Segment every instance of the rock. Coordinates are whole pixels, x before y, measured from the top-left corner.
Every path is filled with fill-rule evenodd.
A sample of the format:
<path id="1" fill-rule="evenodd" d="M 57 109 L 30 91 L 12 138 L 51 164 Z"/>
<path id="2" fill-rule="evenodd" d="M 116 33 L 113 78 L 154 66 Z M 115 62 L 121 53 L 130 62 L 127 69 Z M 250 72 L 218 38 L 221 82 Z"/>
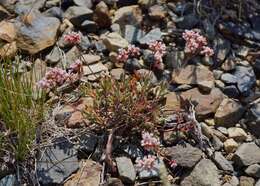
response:
<path id="1" fill-rule="evenodd" d="M 4 58 L 2 59 L 8 58 L 12 58 L 16 55 L 17 51 L 17 46 L 15 41 L 11 43 L 6 43 L 5 45 L 0 48 L 0 58 Z"/>
<path id="2" fill-rule="evenodd" d="M 102 58 L 98 55 L 90 54 L 86 54 L 82 55 L 80 59 L 84 65 L 89 65 L 99 62 L 101 59 Z"/>
<path id="3" fill-rule="evenodd" d="M 52 17 L 47 17 L 43 16 L 39 13 L 36 13 L 32 14 L 33 17 L 30 25 L 27 25 L 21 22 L 16 22 L 15 26 L 17 30 L 17 47 L 33 55 L 55 44 L 56 40 L 56 36 L 58 29 L 60 25 L 60 21 L 56 18 Z"/>
<path id="4" fill-rule="evenodd" d="M 125 71 L 121 68 L 115 68 L 117 69 L 112 69 L 110 72 L 111 76 L 117 80 L 121 80 L 120 79 L 124 74 L 125 76 Z"/>
<path id="5" fill-rule="evenodd" d="M 233 127 L 229 128 L 228 129 L 228 134 L 229 138 L 232 138 L 236 141 L 241 142 L 246 140 L 247 139 L 247 135 L 245 131 L 241 128 Z"/>
<path id="6" fill-rule="evenodd" d="M 72 6 L 68 8 L 64 14 L 64 18 L 67 18 L 72 24 L 76 26 L 80 26 L 83 21 L 87 20 L 91 20 L 93 17 L 93 12 L 92 10 L 82 6 Z"/>
<path id="7" fill-rule="evenodd" d="M 140 70 L 142 67 L 138 60 L 135 58 L 131 59 L 128 59 L 124 65 L 124 69 L 127 71 L 131 72 L 132 73 L 137 70 Z"/>
<path id="8" fill-rule="evenodd" d="M 227 72 L 230 71 L 234 70 L 236 67 L 236 63 L 234 59 L 232 58 L 227 58 L 223 64 L 221 65 L 221 69 Z"/>
<path id="9" fill-rule="evenodd" d="M 121 37 L 118 33 L 114 32 L 110 33 L 109 34 L 104 36 L 103 38 L 103 42 L 109 51 L 113 51 L 117 52 L 118 50 L 118 49 L 122 48 L 126 48 L 128 45 L 128 41 Z"/>
<path id="10" fill-rule="evenodd" d="M 147 78 L 151 83 L 155 85 L 155 83 L 156 85 L 158 81 L 156 76 L 155 75 L 153 71 L 145 69 L 139 69 L 141 70 L 137 70 L 137 74 L 141 77 L 143 78 Z"/>
<path id="11" fill-rule="evenodd" d="M 96 162 L 95 162 L 91 160 L 84 160 L 83 164 L 80 170 L 69 179 L 64 185 L 65 186 L 76 186 L 74 185 L 83 186 L 96 186 L 100 185 L 101 180 L 102 166 Z"/>
<path id="12" fill-rule="evenodd" d="M 180 92 L 189 90 L 193 88 L 191 85 L 183 84 L 181 85 L 180 85 L 176 88 L 172 89 L 176 92 Z"/>
<path id="13" fill-rule="evenodd" d="M 93 33 L 97 32 L 98 28 L 98 24 L 97 26 L 96 22 L 88 20 L 86 20 L 82 22 L 80 26 L 80 28 L 84 30 L 85 32 L 89 33 Z"/>
<path id="14" fill-rule="evenodd" d="M 213 89 L 215 84 L 214 81 L 200 81 L 202 82 L 198 82 L 198 85 L 199 89 L 205 92 L 209 92 L 208 93 L 212 90 L 212 87 Z"/>
<path id="15" fill-rule="evenodd" d="M 240 93 L 239 92 L 235 85 L 228 85 L 230 86 L 225 86 L 222 91 L 223 91 L 224 94 L 231 98 L 238 98 Z"/>
<path id="16" fill-rule="evenodd" d="M 240 182 L 239 186 L 254 186 L 255 184 L 255 180 L 253 178 L 244 176 L 241 176 L 240 178 Z"/>
<path id="17" fill-rule="evenodd" d="M 120 145 L 120 147 L 124 152 L 128 154 L 130 158 L 135 159 L 139 157 L 143 157 L 144 155 L 141 149 L 137 146 L 133 144 L 126 144 L 121 147 Z"/>
<path id="18" fill-rule="evenodd" d="M 193 88 L 180 94 L 185 99 L 191 99 L 191 100 L 195 105 L 195 110 L 198 117 L 204 117 L 210 114 L 215 113 L 224 97 L 223 93 L 217 88 L 213 88 L 209 94 L 203 94 L 196 88 Z"/>
<path id="19" fill-rule="evenodd" d="M 93 5 L 91 0 L 73 0 L 74 4 L 78 6 L 86 7 L 90 9 L 91 9 Z"/>
<path id="20" fill-rule="evenodd" d="M 53 145 L 41 150 L 41 155 L 40 155 L 36 165 L 37 165 L 37 173 L 39 181 L 42 185 L 60 184 L 73 173 L 79 168 L 78 160 L 77 155 L 77 151 L 74 149 L 73 144 L 66 139 L 62 137 L 57 139 L 56 139 Z"/>
<path id="21" fill-rule="evenodd" d="M 124 185 L 120 179 L 116 178 L 111 178 L 111 176 L 108 180 L 108 186 L 124 186 Z"/>
<path id="22" fill-rule="evenodd" d="M 211 139 L 213 136 L 213 132 L 211 128 L 206 124 L 204 122 L 200 122 L 202 133 L 203 134 L 208 138 Z"/>
<path id="23" fill-rule="evenodd" d="M 247 113 L 247 117 L 246 115 L 247 121 L 248 119 L 247 125 L 251 132 L 258 137 L 260 137 L 260 103 L 253 103 L 250 108 L 248 112 Z"/>
<path id="24" fill-rule="evenodd" d="M 73 47 L 65 54 L 66 58 L 65 64 L 62 64 L 67 68 L 78 59 L 81 55 L 81 53 L 78 47 L 76 46 Z"/>
<path id="25" fill-rule="evenodd" d="M 142 7 L 147 9 L 156 3 L 156 1 L 154 0 L 138 0 L 138 4 Z"/>
<path id="26" fill-rule="evenodd" d="M 46 56 L 45 61 L 49 64 L 55 64 L 59 62 L 60 62 L 60 61 L 62 58 L 62 50 L 61 50 L 56 46 L 55 46 L 50 53 Z"/>
<path id="27" fill-rule="evenodd" d="M 216 136 L 223 142 L 224 142 L 228 139 L 223 133 L 218 130 L 212 129 L 215 136 Z"/>
<path id="28" fill-rule="evenodd" d="M 237 77 L 238 82 L 237 83 L 238 90 L 240 91 L 243 96 L 248 96 L 250 93 L 250 91 L 253 86 L 256 82 L 256 78 L 254 73 L 253 68 L 249 67 L 239 66 L 237 66 L 235 71 L 233 75 Z"/>
<path id="29" fill-rule="evenodd" d="M 223 73 L 223 71 L 219 70 L 213 70 L 213 75 L 215 79 L 219 80 L 221 77 Z"/>
<path id="30" fill-rule="evenodd" d="M 236 84 L 238 81 L 237 77 L 233 75 L 228 73 L 224 73 L 223 75 L 222 73 L 221 79 L 224 83 L 229 84 Z"/>
<path id="31" fill-rule="evenodd" d="M 173 71 L 172 76 L 172 82 L 178 84 L 185 84 L 198 85 L 198 83 L 203 81 L 212 82 L 214 83 L 214 77 L 212 72 L 205 67 L 201 66 L 189 65 L 185 67 L 180 69 L 179 71 Z"/>
<path id="32" fill-rule="evenodd" d="M 241 145 L 239 147 L 235 153 L 233 157 L 233 162 L 234 160 L 235 165 L 240 166 L 248 166 L 253 164 L 260 163 L 260 147 L 258 147 L 255 143 L 251 142 L 252 143 L 244 143 Z"/>
<path id="33" fill-rule="evenodd" d="M 33 11 L 37 11 L 43 8 L 46 0 L 36 0 L 38 1 L 30 0 L 20 0 L 22 1 L 17 1 L 15 4 L 15 8 L 14 10 L 16 14 L 21 15 L 28 14 L 28 13 Z"/>
<path id="34" fill-rule="evenodd" d="M 124 32 L 124 38 L 130 43 L 135 43 L 139 41 L 144 35 L 144 32 L 138 28 L 132 25 L 125 25 Z"/>
<path id="35" fill-rule="evenodd" d="M 49 9 L 44 12 L 43 14 L 48 17 L 55 17 L 58 18 L 61 22 L 63 17 L 63 13 L 62 9 L 61 9 L 58 7 L 53 7 Z"/>
<path id="36" fill-rule="evenodd" d="M 165 105 L 164 106 L 164 110 L 167 111 L 171 111 L 176 109 L 180 109 L 180 101 L 178 95 L 174 92 L 170 92 L 165 95 L 166 99 Z"/>
<path id="37" fill-rule="evenodd" d="M 221 153 L 222 152 L 215 152 L 213 156 L 213 159 L 219 169 L 226 171 L 233 172 L 234 170 L 233 166 L 232 165 Z"/>
<path id="38" fill-rule="evenodd" d="M 96 5 L 96 8 L 94 12 L 93 20 L 97 23 L 100 28 L 108 28 L 111 24 L 111 19 L 109 13 L 109 9 L 107 5 L 102 1 L 100 2 Z"/>
<path id="39" fill-rule="evenodd" d="M 129 183 L 134 183 L 136 175 L 136 172 L 132 162 L 131 159 L 130 159 L 126 157 L 118 157 L 117 159 L 116 157 L 116 162 L 118 170 L 119 175 L 121 180 L 124 182 Z"/>
<path id="40" fill-rule="evenodd" d="M 142 180 L 143 179 L 147 180 L 148 179 L 159 177 L 159 171 L 161 167 L 161 166 L 165 166 L 163 161 L 159 159 L 158 158 L 155 162 L 153 167 L 155 168 L 150 170 L 145 169 L 141 170 L 138 175 L 140 176 L 138 177 Z"/>
<path id="41" fill-rule="evenodd" d="M 215 150 L 217 150 L 217 151 L 222 149 L 224 145 L 220 139 L 215 135 L 213 135 L 212 140 L 212 145 Z"/>
<path id="42" fill-rule="evenodd" d="M 215 51 L 218 61 L 220 62 L 224 61 L 227 55 L 230 51 L 231 45 L 229 41 L 220 37 L 216 37 L 218 38 L 214 39 L 213 44 L 213 50 Z"/>
<path id="43" fill-rule="evenodd" d="M 193 14 L 184 15 L 184 16 L 180 18 L 176 24 L 178 28 L 183 29 L 189 29 L 189 30 L 193 28 L 199 23 L 199 19 L 192 13 Z"/>
<path id="44" fill-rule="evenodd" d="M 0 5 L 1 5 L 5 8 L 12 13 L 14 12 L 15 7 L 15 3 L 17 3 L 17 0 L 1 0 Z"/>
<path id="45" fill-rule="evenodd" d="M 16 32 L 14 24 L 10 22 L 5 21 L 1 21 L 0 24 L 0 41 L 2 40 L 6 42 L 10 42 L 9 43 L 13 41 L 14 41 L 14 40 L 16 37 Z"/>
<path id="46" fill-rule="evenodd" d="M 231 138 L 232 139 L 227 139 L 224 143 L 224 148 L 227 153 L 230 153 L 235 152 L 236 148 L 237 150 L 238 145 L 236 141 L 235 141 Z"/>
<path id="47" fill-rule="evenodd" d="M 134 5 L 132 6 L 126 6 L 118 9 L 114 14 L 113 23 L 118 23 L 122 28 L 125 25 L 132 25 L 136 26 L 140 25 L 143 19 L 142 14 L 142 12 L 138 5 Z"/>
<path id="48" fill-rule="evenodd" d="M 9 15 L 10 17 L 10 14 L 4 7 L 0 5 L 0 21 L 4 20 L 4 19 L 8 18 Z"/>
<path id="49" fill-rule="evenodd" d="M 225 98 L 221 103 L 215 114 L 215 118 L 214 116 L 215 122 L 216 124 L 222 126 L 234 126 L 242 117 L 244 113 L 245 109 L 238 101 L 233 100 L 229 98 Z"/>
<path id="50" fill-rule="evenodd" d="M 255 186 L 260 186 L 260 179 L 259 179 L 256 184 Z"/>
<path id="51" fill-rule="evenodd" d="M 150 19 L 159 20 L 157 21 L 162 20 L 166 17 L 167 12 L 164 8 L 163 6 L 159 5 L 154 5 L 150 7 L 149 10 L 149 16 L 152 18 Z"/>
<path id="52" fill-rule="evenodd" d="M 0 180 L 0 186 L 14 186 L 18 185 L 15 175 L 9 175 L 7 176 L 6 176 Z"/>
<path id="53" fill-rule="evenodd" d="M 175 159 L 178 166 L 191 168 L 192 167 L 202 158 L 203 152 L 199 149 L 194 147 L 187 143 L 183 144 L 185 145 L 178 145 L 171 147 L 166 148 L 165 151 L 165 155 L 171 159 Z"/>
<path id="54" fill-rule="evenodd" d="M 162 34 L 161 30 L 159 29 L 161 28 L 156 28 L 154 29 L 149 32 L 143 37 L 139 40 L 139 43 L 145 45 L 143 44 L 148 44 L 154 41 L 161 40 Z"/>
<path id="55" fill-rule="evenodd" d="M 166 65 L 167 68 L 171 70 L 175 69 L 180 67 L 183 61 L 184 61 L 185 55 L 184 51 L 171 51 L 173 52 L 166 53 L 165 61 Z"/>
<path id="56" fill-rule="evenodd" d="M 79 143 L 79 156 L 81 156 L 83 158 L 88 158 L 88 155 L 94 152 L 98 142 L 98 137 L 96 135 L 90 134 L 84 134 L 80 136 Z"/>
<path id="57" fill-rule="evenodd" d="M 260 165 L 258 164 L 254 164 L 250 165 L 250 166 L 246 168 L 245 172 L 246 174 L 255 178 L 260 178 Z"/>
<path id="58" fill-rule="evenodd" d="M 183 186 L 189 185 L 208 186 L 219 186 L 220 184 L 219 176 L 217 167 L 208 159 L 202 159 L 195 167 L 192 171 L 189 176 L 185 177 L 183 181 L 182 181 L 180 185 Z"/>
<path id="59" fill-rule="evenodd" d="M 108 70 L 106 66 L 105 66 L 100 62 L 98 63 L 96 63 L 91 65 L 83 66 L 83 73 L 86 77 L 86 75 L 90 75 L 102 72 L 104 72 L 102 71 L 107 72 Z"/>
<path id="60" fill-rule="evenodd" d="M 82 36 L 81 39 L 81 43 L 80 41 L 79 45 L 82 49 L 83 50 L 88 50 L 91 46 L 91 44 L 87 36 Z"/>

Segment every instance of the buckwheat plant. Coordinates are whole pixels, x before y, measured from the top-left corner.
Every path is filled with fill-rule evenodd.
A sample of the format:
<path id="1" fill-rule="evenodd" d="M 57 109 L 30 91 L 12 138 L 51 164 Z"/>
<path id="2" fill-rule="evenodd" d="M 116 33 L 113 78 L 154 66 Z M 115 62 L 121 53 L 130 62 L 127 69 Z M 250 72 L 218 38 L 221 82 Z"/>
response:
<path id="1" fill-rule="evenodd" d="M 185 48 L 185 53 L 188 53 L 194 55 L 199 54 L 207 56 L 211 56 L 214 55 L 214 51 L 209 47 L 207 46 L 208 44 L 207 39 L 203 36 L 198 33 L 198 32 L 191 30 L 185 30 L 185 31 L 182 35 L 183 39 L 186 41 Z"/>
<path id="2" fill-rule="evenodd" d="M 119 49 L 117 59 L 120 62 L 126 62 L 129 58 L 133 57 L 131 58 L 138 57 L 140 54 L 140 48 L 135 46 L 136 45 L 130 45 L 125 49 Z"/>
<path id="3" fill-rule="evenodd" d="M 79 33 L 75 32 L 71 32 L 67 34 L 64 36 L 64 39 L 67 43 L 75 45 L 80 43 L 81 41 L 81 35 Z"/>
<path id="4" fill-rule="evenodd" d="M 166 45 L 160 41 L 154 41 L 149 44 L 149 49 L 153 51 L 154 56 L 155 60 L 155 62 L 153 66 L 155 68 L 160 69 L 162 65 L 163 60 L 163 56 L 166 54 Z"/>
<path id="5" fill-rule="evenodd" d="M 82 62 L 79 60 L 77 60 L 69 66 L 68 71 L 67 73 L 67 71 L 57 67 L 53 68 L 45 74 L 45 76 L 36 84 L 41 88 L 46 90 L 50 90 L 58 87 L 62 85 L 66 82 L 70 82 L 70 83 L 74 81 L 78 78 L 79 78 L 82 72 Z"/>

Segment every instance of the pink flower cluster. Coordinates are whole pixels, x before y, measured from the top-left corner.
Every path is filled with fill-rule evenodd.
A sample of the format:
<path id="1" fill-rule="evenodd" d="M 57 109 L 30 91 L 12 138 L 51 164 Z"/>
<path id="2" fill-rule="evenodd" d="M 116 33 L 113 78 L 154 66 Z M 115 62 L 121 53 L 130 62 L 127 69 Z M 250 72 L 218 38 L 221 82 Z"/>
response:
<path id="1" fill-rule="evenodd" d="M 46 73 L 44 78 L 38 82 L 38 86 L 44 89 L 51 89 L 57 86 L 61 85 L 66 81 L 68 77 L 68 73 L 66 71 L 56 67 L 54 68 L 53 68 L 49 71 Z"/>
<path id="2" fill-rule="evenodd" d="M 79 60 L 77 60 L 73 63 L 70 65 L 69 70 L 69 71 L 73 73 L 77 73 L 81 71 L 83 65 L 81 61 L 82 60 L 77 59 Z"/>
<path id="3" fill-rule="evenodd" d="M 208 44 L 206 38 L 198 33 L 198 32 L 191 30 L 185 30 L 185 31 L 182 35 L 182 36 L 186 42 L 185 48 L 185 52 L 188 53 L 195 54 L 199 53 L 202 55 L 208 56 L 212 56 L 214 53 L 214 51 L 209 47 L 206 45 Z"/>
<path id="4" fill-rule="evenodd" d="M 155 59 L 157 63 L 161 63 L 162 61 L 162 57 L 165 55 L 166 51 L 166 45 L 160 41 L 153 41 L 155 42 L 151 42 L 149 45 L 149 49 L 153 51 Z"/>
<path id="5" fill-rule="evenodd" d="M 37 84 L 40 88 L 45 89 L 52 89 L 63 84 L 68 80 L 69 80 L 73 79 L 74 73 L 80 73 L 82 66 L 82 62 L 78 60 L 75 63 L 71 64 L 69 68 L 69 72 L 67 72 L 64 70 L 60 68 L 54 67 L 56 68 L 53 68 L 45 74 L 45 77 L 41 80 L 37 82 Z"/>
<path id="6" fill-rule="evenodd" d="M 64 36 L 64 40 L 70 44 L 75 44 L 73 45 L 80 43 L 81 41 L 81 37 L 79 33 L 75 32 L 71 32 L 69 33 Z"/>
<path id="7" fill-rule="evenodd" d="M 157 159 L 157 157 L 153 155 L 147 155 L 149 156 L 145 156 L 143 159 L 139 159 L 139 157 L 136 161 L 137 165 L 136 165 L 139 171 L 146 170 L 148 170 L 149 171 L 154 169 L 156 167 L 154 167 L 156 159 Z"/>
<path id="8" fill-rule="evenodd" d="M 126 62 L 129 57 L 138 57 L 136 56 L 140 55 L 140 49 L 139 47 L 135 47 L 135 45 L 130 45 L 126 48 L 128 49 L 119 49 L 117 59 L 120 62 Z"/>
<path id="9" fill-rule="evenodd" d="M 160 143 L 158 139 L 155 137 L 154 136 L 152 133 L 144 132 L 142 134 L 142 138 L 141 145 L 145 148 L 143 149 L 149 150 L 153 150 L 157 148 L 158 146 L 159 148 Z"/>

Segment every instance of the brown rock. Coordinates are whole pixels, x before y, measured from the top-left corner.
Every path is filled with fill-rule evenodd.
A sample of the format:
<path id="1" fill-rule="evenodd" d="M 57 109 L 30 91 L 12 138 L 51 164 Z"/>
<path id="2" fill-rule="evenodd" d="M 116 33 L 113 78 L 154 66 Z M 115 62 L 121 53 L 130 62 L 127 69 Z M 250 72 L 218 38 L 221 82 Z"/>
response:
<path id="1" fill-rule="evenodd" d="M 5 21 L 1 21 L 3 22 L 0 22 L 0 39 L 10 43 L 10 42 L 14 41 L 15 37 L 16 37 L 16 33 L 15 28 L 13 23 Z"/>
<path id="2" fill-rule="evenodd" d="M 117 23 L 121 26 L 128 25 L 140 25 L 140 22 L 141 24 L 143 18 L 142 16 L 142 12 L 138 5 L 134 5 L 132 6 L 126 6 L 119 9 L 114 13 L 113 23 Z"/>
<path id="3" fill-rule="evenodd" d="M 238 147 L 238 143 L 231 138 L 231 139 L 226 140 L 224 143 L 224 148 L 227 153 L 230 153 L 235 152 Z"/>
<path id="4" fill-rule="evenodd" d="M 30 21 L 31 22 L 25 23 L 22 21 L 18 21 L 14 24 L 17 30 L 17 47 L 21 49 L 28 52 L 30 54 L 35 54 L 42 50 L 47 48 L 55 44 L 56 40 L 56 36 L 58 29 L 60 25 L 60 21 L 57 18 L 53 17 L 46 17 L 42 15 L 38 12 L 35 12 L 31 15 L 32 17 Z"/>
<path id="5" fill-rule="evenodd" d="M 15 40 L 14 42 L 5 44 L 3 47 L 0 47 L 0 59 L 3 58 L 11 58 L 15 56 L 17 51 L 17 46 Z"/>
<path id="6" fill-rule="evenodd" d="M 235 140 L 239 142 L 245 141 L 247 139 L 247 135 L 245 131 L 241 128 L 236 127 L 232 127 L 227 129 L 229 138 L 233 138 Z"/>
<path id="7" fill-rule="evenodd" d="M 97 23 L 100 28 L 106 28 L 110 26 L 111 25 L 111 21 L 109 13 L 109 9 L 107 5 L 102 1 L 96 5 L 96 8 L 94 14 L 93 20 Z"/>
<path id="8" fill-rule="evenodd" d="M 117 33 L 115 32 L 111 32 L 113 33 L 109 33 L 109 34 L 102 37 L 103 41 L 103 42 L 106 46 L 109 51 L 113 51 L 117 52 L 118 50 L 118 49 L 122 48 L 126 48 L 128 46 L 128 42 L 127 40 L 123 38 Z"/>
<path id="9" fill-rule="evenodd" d="M 120 68 L 115 68 L 117 69 L 112 69 L 110 72 L 111 76 L 116 79 L 119 80 L 121 76 L 125 74 L 125 73 L 124 69 Z"/>
<path id="10" fill-rule="evenodd" d="M 105 71 L 107 72 L 108 70 L 106 66 L 105 66 L 100 62 L 101 63 L 97 63 L 90 65 L 83 66 L 83 74 L 86 75 L 90 75 L 98 73 Z"/>
<path id="11" fill-rule="evenodd" d="M 255 185 L 255 181 L 254 178 L 250 177 L 242 176 L 241 175 L 240 180 L 239 186 L 254 186 Z"/>
<path id="12" fill-rule="evenodd" d="M 172 73 L 172 82 L 178 84 L 186 84 L 197 85 L 198 83 L 203 81 L 214 82 L 214 78 L 213 74 L 210 70 L 203 66 L 201 66 L 189 65 L 185 67 L 177 71 L 177 70 Z"/>
<path id="13" fill-rule="evenodd" d="M 215 123 L 218 125 L 230 126 L 234 125 L 240 120 L 243 115 L 245 110 L 244 109 L 242 105 L 237 101 L 227 98 L 223 100 L 220 105 L 216 112 L 215 117 Z"/>
<path id="14" fill-rule="evenodd" d="M 75 174 L 71 177 L 71 179 L 67 181 L 64 185 L 65 186 L 76 186 L 74 185 L 81 186 L 98 186 L 100 185 L 100 181 L 102 169 L 102 166 L 96 162 L 95 162 L 91 160 L 85 160 L 87 161 L 83 162 L 82 168 Z"/>
<path id="15" fill-rule="evenodd" d="M 84 65 L 89 65 L 100 61 L 101 59 L 101 57 L 99 55 L 85 54 L 82 56 L 81 56 L 80 60 L 81 58 L 81 60 Z"/>
<path id="16" fill-rule="evenodd" d="M 159 5 L 153 5 L 155 6 L 151 6 L 149 9 L 149 15 L 152 19 L 157 20 L 161 20 L 165 18 L 167 13 L 165 9 L 163 9 L 165 8 Z"/>
<path id="17" fill-rule="evenodd" d="M 171 111 L 180 109 L 180 100 L 178 96 L 175 92 L 171 92 L 167 94 L 166 95 L 166 102 L 164 108 L 165 111 Z"/>
<path id="18" fill-rule="evenodd" d="M 224 97 L 223 93 L 217 88 L 213 88 L 211 92 L 208 94 L 202 94 L 199 90 L 198 88 L 195 88 L 191 89 L 180 94 L 185 99 L 191 99 L 192 102 L 196 105 L 195 108 L 195 109 L 197 116 L 202 117 L 215 113 L 220 104 Z"/>

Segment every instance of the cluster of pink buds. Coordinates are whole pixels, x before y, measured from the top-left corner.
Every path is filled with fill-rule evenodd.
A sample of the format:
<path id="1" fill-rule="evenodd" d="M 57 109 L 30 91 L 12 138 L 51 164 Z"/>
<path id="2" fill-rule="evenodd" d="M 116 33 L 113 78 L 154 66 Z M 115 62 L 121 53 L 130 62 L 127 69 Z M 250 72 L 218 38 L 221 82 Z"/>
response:
<path id="1" fill-rule="evenodd" d="M 147 156 L 146 156 L 142 159 L 138 158 L 136 161 L 137 165 L 136 165 L 139 171 L 146 170 L 150 171 L 154 169 L 156 167 L 154 167 L 156 159 L 157 159 L 157 157 L 153 155 L 149 155 Z"/>
<path id="2" fill-rule="evenodd" d="M 163 60 L 162 59 L 163 55 L 164 56 L 166 52 L 166 45 L 160 41 L 153 41 L 155 42 L 151 42 L 149 45 L 149 49 L 152 50 L 154 55 L 155 61 L 154 67 L 156 68 L 160 68 L 161 65 Z"/>
<path id="3" fill-rule="evenodd" d="M 144 132 L 142 134 L 142 138 L 141 145 L 145 148 L 143 149 L 149 150 L 153 150 L 160 146 L 159 140 L 155 137 L 154 136 L 152 133 Z"/>
<path id="4" fill-rule="evenodd" d="M 67 79 L 68 77 L 68 73 L 66 71 L 56 67 L 54 68 L 53 68 L 49 71 L 46 73 L 44 78 L 38 82 L 38 86 L 44 89 L 51 89 L 57 86 L 59 86 L 63 84 Z"/>
<path id="5" fill-rule="evenodd" d="M 199 53 L 202 55 L 208 56 L 212 56 L 214 54 L 213 50 L 209 47 L 206 45 L 208 44 L 206 38 L 198 33 L 198 32 L 191 30 L 185 30 L 185 31 L 182 35 L 182 36 L 186 42 L 185 47 L 185 52 L 188 53 L 195 54 Z"/>
<path id="6" fill-rule="evenodd" d="M 69 33 L 64 36 L 64 40 L 70 44 L 75 44 L 73 45 L 78 44 L 81 42 L 81 35 L 79 33 L 75 32 L 71 32 Z"/>
<path id="7" fill-rule="evenodd" d="M 76 79 L 74 77 L 75 73 L 80 73 L 81 69 L 82 69 L 82 65 L 81 61 L 77 60 L 75 63 L 71 64 L 69 68 L 69 72 L 67 72 L 64 70 L 60 68 L 54 67 L 56 68 L 53 68 L 45 74 L 45 77 L 39 81 L 37 83 L 38 86 L 43 89 L 52 89 L 63 84 L 68 80 Z"/>
<path id="8" fill-rule="evenodd" d="M 135 46 L 136 45 L 130 45 L 126 48 L 128 49 L 119 49 L 117 59 L 120 62 L 126 62 L 129 57 L 136 57 L 140 55 L 140 48 Z"/>
<path id="9" fill-rule="evenodd" d="M 80 72 L 82 69 L 83 64 L 82 64 L 81 60 L 77 59 L 79 60 L 77 60 L 73 63 L 71 64 L 69 68 L 69 72 L 76 73 Z"/>
<path id="10" fill-rule="evenodd" d="M 177 167 L 177 164 L 176 160 L 170 160 L 169 163 L 170 167 L 173 168 Z"/>

